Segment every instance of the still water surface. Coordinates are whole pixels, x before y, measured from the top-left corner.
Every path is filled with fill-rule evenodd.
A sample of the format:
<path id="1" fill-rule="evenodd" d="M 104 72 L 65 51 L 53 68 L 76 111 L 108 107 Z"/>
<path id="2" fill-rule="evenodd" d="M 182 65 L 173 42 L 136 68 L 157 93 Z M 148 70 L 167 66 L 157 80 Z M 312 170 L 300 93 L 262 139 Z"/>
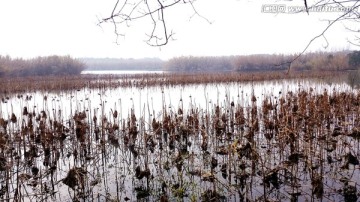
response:
<path id="1" fill-rule="evenodd" d="M 251 100 L 253 94 L 256 99 L 256 105 L 260 106 L 265 97 L 275 101 L 291 92 L 295 93 L 312 88 L 313 94 L 348 92 L 355 92 L 345 83 L 331 84 L 313 80 L 284 81 L 208 84 L 179 86 L 103 89 L 84 89 L 62 92 L 35 92 L 22 95 L 12 95 L 0 104 L 0 118 L 10 119 L 12 113 L 16 114 L 20 124 L 9 124 L 7 132 L 16 135 L 21 127 L 28 123 L 28 116 L 22 114 L 23 107 L 36 114 L 46 113 L 47 119 L 42 118 L 48 127 L 47 132 L 51 132 L 54 119 L 68 127 L 74 124 L 73 116 L 82 111 L 87 117 L 82 121 L 87 127 L 89 140 L 86 144 L 80 143 L 73 130 L 67 133 L 68 137 L 63 142 L 52 145 L 51 158 L 43 155 L 46 145 L 38 145 L 39 156 L 32 159 L 32 165 L 40 169 L 42 177 L 34 177 L 19 187 L 25 200 L 40 200 L 69 201 L 82 198 L 86 201 L 97 200 L 111 200 L 150 201 L 159 200 L 164 194 L 172 201 L 180 200 L 189 201 L 202 199 L 207 190 L 216 190 L 222 197 L 217 198 L 226 201 L 238 201 L 245 197 L 251 200 L 262 200 L 263 188 L 261 168 L 256 175 L 249 178 L 251 160 L 244 160 L 246 167 L 244 176 L 230 175 L 230 178 L 221 176 L 220 167 L 210 168 L 212 157 L 216 157 L 221 165 L 228 163 L 236 165 L 231 156 L 215 154 L 218 146 L 236 143 L 236 139 L 220 141 L 210 138 L 208 152 L 201 151 L 202 138 L 195 134 L 175 144 L 175 148 L 187 148 L 185 154 L 181 158 L 181 169 L 171 165 L 180 165 L 176 160 L 183 149 L 172 150 L 167 138 L 155 139 L 155 132 L 150 130 L 153 118 L 163 121 L 165 111 L 172 117 L 179 116 L 178 109 L 182 109 L 185 116 L 197 111 L 200 117 L 205 117 L 207 113 L 212 115 L 218 105 L 224 113 L 231 108 L 230 102 L 245 109 L 255 107 Z M 280 188 L 274 187 L 272 180 L 267 190 L 269 198 L 289 201 L 294 194 L 300 200 L 315 200 L 311 188 L 312 183 L 309 179 L 310 173 L 304 172 L 308 162 L 300 162 L 298 167 L 279 172 L 287 175 L 291 182 L 291 186 L 284 181 Z M 135 148 L 139 153 L 137 158 L 129 150 L 123 138 L 127 133 L 127 129 L 115 131 L 118 144 L 108 143 L 109 129 L 100 132 L 107 136 L 103 142 L 96 139 L 93 131 L 97 126 L 105 127 L 117 123 L 121 128 L 128 125 L 133 113 L 137 117 L 136 125 L 140 131 L 145 131 L 156 140 L 155 153 L 144 150 L 144 139 L 139 138 L 135 143 Z M 322 201 L 344 200 L 338 190 L 343 186 L 338 179 L 345 177 L 358 183 L 359 175 L 358 166 L 351 166 L 349 171 L 338 174 L 340 163 L 322 168 L 326 176 L 324 183 L 325 196 Z M 80 189 L 77 185 L 75 190 L 64 184 L 63 179 L 68 175 L 70 168 L 85 168 L 87 175 L 85 185 Z M 8 174 L 12 184 L 10 197 L 14 197 L 17 172 L 32 174 L 25 157 L 21 157 L 18 167 Z M 265 147 L 277 144 L 267 142 L 260 133 L 257 145 L 260 155 L 268 155 Z M 134 177 L 138 165 L 143 170 L 146 161 L 152 175 L 148 178 Z M 279 163 L 279 157 L 275 154 L 283 152 L 274 146 L 273 153 L 268 161 L 269 166 L 262 169 L 270 169 Z M 358 142 L 346 139 L 338 139 L 348 144 L 347 149 L 358 155 Z M 23 152 L 30 149 L 34 142 L 21 143 L 14 144 Z M 52 167 L 45 163 L 48 157 L 56 163 Z M 31 181 L 44 184 L 33 187 Z M 320 146 L 316 146 L 314 153 L 321 152 Z M 113 111 L 118 111 L 118 118 L 113 117 Z M 96 124 L 92 123 L 94 116 L 98 117 Z M 45 184 L 50 191 L 43 191 Z M 342 154 L 343 150 L 337 150 L 336 154 Z M 245 181 L 240 183 L 242 177 L 247 177 Z M 56 165 L 56 171 L 50 170 Z M 165 147 L 160 149 L 160 142 Z M 212 177 L 215 170 L 215 181 Z M 299 179 L 292 179 L 292 175 Z"/>

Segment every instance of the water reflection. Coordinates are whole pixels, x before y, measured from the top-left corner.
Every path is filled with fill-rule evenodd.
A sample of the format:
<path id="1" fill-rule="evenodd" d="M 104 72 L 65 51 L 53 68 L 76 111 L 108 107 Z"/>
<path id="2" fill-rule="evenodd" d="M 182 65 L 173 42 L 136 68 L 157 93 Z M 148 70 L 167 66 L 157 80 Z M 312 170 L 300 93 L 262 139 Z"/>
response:
<path id="1" fill-rule="evenodd" d="M 29 95 L 13 95 L 3 100 L 0 106 L 0 173 L 2 182 L 0 195 L 1 199 L 62 200 L 74 200 L 165 201 L 183 200 L 188 201 L 267 201 L 303 201 L 307 200 L 338 201 L 356 201 L 358 192 L 359 166 L 359 95 L 345 84 L 330 85 L 314 81 L 294 80 L 251 83 L 239 83 L 142 88 L 90 89 L 53 93 L 36 93 Z"/>

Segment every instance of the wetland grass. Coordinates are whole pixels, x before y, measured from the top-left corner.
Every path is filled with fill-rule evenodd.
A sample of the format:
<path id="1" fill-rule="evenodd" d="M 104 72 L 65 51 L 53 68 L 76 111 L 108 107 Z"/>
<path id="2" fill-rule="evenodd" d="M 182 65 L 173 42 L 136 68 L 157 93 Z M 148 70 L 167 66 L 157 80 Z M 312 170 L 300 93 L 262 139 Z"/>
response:
<path id="1" fill-rule="evenodd" d="M 83 88 L 96 89 L 101 89 L 125 87 L 134 88 L 141 88 L 155 86 L 166 86 L 189 85 L 238 82 L 250 82 L 276 80 L 287 79 L 302 79 L 307 78 L 333 80 L 345 81 L 347 74 L 346 72 L 313 72 L 294 72 L 287 74 L 275 71 L 275 72 L 258 73 L 240 72 L 208 73 L 203 74 L 197 73 L 174 73 L 152 74 L 118 75 L 91 75 L 69 76 L 47 76 L 25 77 L 13 77 L 9 78 L 5 77 L 1 78 L 0 83 L 0 93 L 4 95 L 14 93 L 20 93 L 40 91 L 45 92 L 67 91 L 78 90 Z"/>

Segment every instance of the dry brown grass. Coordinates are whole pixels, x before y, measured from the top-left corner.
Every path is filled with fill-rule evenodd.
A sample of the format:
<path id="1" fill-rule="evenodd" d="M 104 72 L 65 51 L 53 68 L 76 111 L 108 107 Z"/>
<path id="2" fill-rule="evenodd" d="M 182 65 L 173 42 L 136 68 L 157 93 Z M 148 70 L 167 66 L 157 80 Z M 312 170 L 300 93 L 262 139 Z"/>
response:
<path id="1" fill-rule="evenodd" d="M 194 108 L 163 108 L 160 116 L 147 120 L 146 116 L 136 117 L 132 108 L 129 114 L 119 114 L 116 110 L 92 115 L 93 109 L 76 112 L 69 120 L 59 119 L 56 114 L 52 118 L 44 112 L 52 110 L 46 108 L 38 112 L 23 108 L 19 114 L 13 114 L 8 117 L 0 117 L 0 174 L 3 178 L 0 196 L 3 200 L 11 199 L 58 200 L 68 197 L 72 200 L 105 200 L 116 199 L 181 200 L 201 199 L 217 201 L 227 199 L 237 201 L 247 200 L 258 201 L 284 200 L 289 201 L 320 199 L 325 201 L 338 200 L 356 201 L 357 197 L 356 185 L 358 181 L 360 125 L 360 93 L 351 92 L 329 92 L 325 90 L 317 94 L 312 88 L 266 97 L 261 104 L 254 95 L 249 95 L 250 104 L 246 107 L 239 101 L 226 99 L 218 105 L 211 106 L 209 110 Z M 180 80 L 195 81 L 193 75 L 169 75 Z M 208 75 L 200 77 L 205 80 L 222 79 L 222 75 Z M 332 188 L 335 183 L 339 189 Z M 112 192 L 106 191 L 112 188 Z"/>
<path id="2" fill-rule="evenodd" d="M 285 79 L 304 78 L 333 79 L 334 78 L 345 77 L 346 73 L 336 72 L 309 72 L 285 74 L 284 72 L 243 73 L 229 72 L 225 72 L 223 73 L 195 74 L 178 73 L 162 74 L 125 75 L 101 75 L 97 76 L 93 75 L 69 76 L 64 76 L 28 77 L 6 78 L 1 78 L 0 83 L 0 93 L 4 94 L 9 93 L 18 93 L 40 91 L 52 91 L 75 90 L 83 88 L 105 88 L 128 87 L 170 86 L 177 85 L 205 84 L 216 83 L 243 82 L 255 81 L 276 80 Z"/>

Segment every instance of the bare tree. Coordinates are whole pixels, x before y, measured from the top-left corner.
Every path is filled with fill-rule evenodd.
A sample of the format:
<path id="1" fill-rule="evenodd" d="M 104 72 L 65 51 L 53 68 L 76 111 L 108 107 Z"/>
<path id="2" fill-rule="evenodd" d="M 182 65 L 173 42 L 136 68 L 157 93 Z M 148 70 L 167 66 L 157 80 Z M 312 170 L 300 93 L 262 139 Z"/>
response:
<path id="1" fill-rule="evenodd" d="M 182 5 L 185 5 L 190 7 L 194 13 L 193 16 L 196 15 L 202 17 L 210 23 L 207 19 L 201 16 L 197 11 L 194 5 L 195 0 L 121 0 L 123 1 L 117 0 L 109 17 L 104 18 L 99 21 L 99 25 L 106 23 L 113 23 L 114 31 L 118 39 L 119 36 L 124 36 L 124 30 L 120 30 L 120 29 L 130 25 L 131 22 L 134 22 L 139 20 L 146 19 L 150 20 L 152 24 L 152 30 L 146 34 L 147 38 L 146 43 L 152 46 L 162 46 L 168 44 L 169 40 L 173 38 L 174 32 L 168 29 L 167 16 L 165 11 L 172 7 L 178 7 Z"/>

